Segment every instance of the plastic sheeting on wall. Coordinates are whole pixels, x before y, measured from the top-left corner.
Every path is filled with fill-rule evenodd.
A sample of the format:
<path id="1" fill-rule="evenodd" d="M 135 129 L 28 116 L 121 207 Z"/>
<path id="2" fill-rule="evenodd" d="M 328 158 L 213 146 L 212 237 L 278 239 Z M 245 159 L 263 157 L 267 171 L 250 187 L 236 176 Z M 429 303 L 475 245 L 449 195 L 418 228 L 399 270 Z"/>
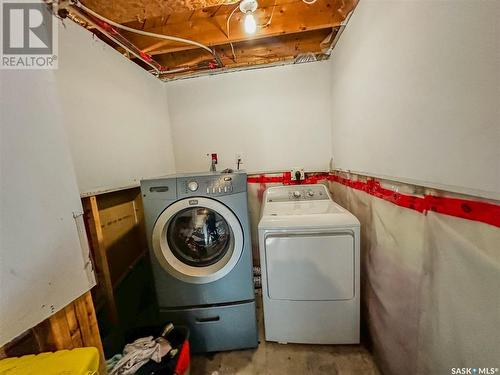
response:
<path id="1" fill-rule="evenodd" d="M 500 325 L 500 230 L 492 225 L 429 212 L 425 215 L 420 212 L 401 207 L 363 192 L 332 181 L 329 186 L 334 199 L 358 217 L 361 222 L 362 236 L 362 284 L 363 318 L 366 322 L 372 341 L 374 351 L 382 371 L 387 374 L 450 374 L 452 368 L 500 368 L 500 336 L 498 332 Z"/>
<path id="2" fill-rule="evenodd" d="M 422 286 L 422 304 L 420 345 L 422 349 L 421 366 L 421 373 L 447 373 L 450 367 L 479 367 L 496 368 L 500 367 L 500 229 L 488 225 L 468 222 L 464 220 L 437 214 L 429 213 L 426 219 L 426 236 Z"/>
<path id="3" fill-rule="evenodd" d="M 260 183 L 248 183 L 248 205 L 250 220 L 251 233 L 252 251 L 254 264 L 256 265 L 260 264 L 258 244 L 259 244 L 258 233 L 258 224 L 260 220 L 261 208 L 263 195 L 266 189 L 273 186 L 278 186 L 283 184 L 281 182 L 269 183 L 264 182 Z"/>

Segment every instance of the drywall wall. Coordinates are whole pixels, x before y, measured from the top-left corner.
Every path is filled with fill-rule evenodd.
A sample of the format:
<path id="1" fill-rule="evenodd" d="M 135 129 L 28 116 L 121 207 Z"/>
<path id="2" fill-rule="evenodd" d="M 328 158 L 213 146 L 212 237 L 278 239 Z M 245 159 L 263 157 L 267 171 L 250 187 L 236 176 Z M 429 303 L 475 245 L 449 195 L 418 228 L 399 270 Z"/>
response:
<path id="1" fill-rule="evenodd" d="M 67 138 L 64 127 L 60 96 L 56 89 L 56 74 L 50 71 L 26 71 L 0 70 L 0 288 L 0 347 L 15 337 L 53 314 L 90 289 L 94 283 L 83 219 L 83 212 Z"/>
<path id="2" fill-rule="evenodd" d="M 210 159 L 205 154 L 214 152 L 219 154 L 219 169 L 236 167 L 235 158 L 237 153 L 243 153 L 243 169 L 251 172 L 262 171 L 284 170 L 294 167 L 303 167 L 309 170 L 326 170 L 331 155 L 330 132 L 330 67 L 328 62 L 284 66 L 216 75 L 165 83 L 173 137 L 176 167 L 178 172 L 207 171 Z"/>
<path id="3" fill-rule="evenodd" d="M 0 316 L 0 346 L 51 315 L 90 289 L 94 283 L 83 220 L 80 194 L 119 188 L 137 184 L 140 178 L 175 172 L 168 113 L 165 104 L 166 94 L 162 83 L 78 26 L 69 21 L 59 28 L 59 69 L 55 71 L 0 71 L 1 157 L 1 177 Z"/>
<path id="4" fill-rule="evenodd" d="M 56 82 L 62 101 L 65 124 L 67 130 L 80 190 L 82 194 L 137 185 L 141 177 L 150 177 L 163 175 L 175 172 L 169 121 L 168 109 L 165 105 L 165 92 L 163 83 L 95 37 L 91 33 L 67 20 L 66 27 L 59 30 L 59 69 L 56 73 Z"/>
<path id="5" fill-rule="evenodd" d="M 335 167 L 371 174 L 404 178 L 439 185 L 449 185 L 451 190 L 476 191 L 481 195 L 497 197 L 500 189 L 500 35 L 498 26 L 500 3 L 495 1 L 379 1 L 361 0 L 335 49 L 331 59 L 332 75 L 332 146 Z"/>

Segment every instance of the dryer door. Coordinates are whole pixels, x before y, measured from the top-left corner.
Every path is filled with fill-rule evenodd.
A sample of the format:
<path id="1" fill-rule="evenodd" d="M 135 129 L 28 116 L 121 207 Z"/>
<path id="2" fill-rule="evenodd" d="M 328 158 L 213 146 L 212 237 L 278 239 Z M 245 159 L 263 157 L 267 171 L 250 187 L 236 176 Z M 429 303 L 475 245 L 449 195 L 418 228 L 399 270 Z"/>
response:
<path id="1" fill-rule="evenodd" d="M 228 274 L 238 262 L 243 250 L 243 231 L 239 221 L 232 211 L 216 200 L 201 197 L 197 198 L 190 197 L 179 201 L 166 208 L 159 217 L 153 229 L 152 238 L 152 244 L 156 258 L 168 273 L 183 281 L 194 283 L 208 283 L 221 278 Z"/>
<path id="2" fill-rule="evenodd" d="M 267 277 L 267 286 L 269 298 L 280 300 L 314 301 L 348 300 L 354 298 L 355 275 L 354 240 L 353 235 L 349 233 L 322 233 L 286 234 L 281 233 L 268 235 L 265 240 L 265 250 Z"/>

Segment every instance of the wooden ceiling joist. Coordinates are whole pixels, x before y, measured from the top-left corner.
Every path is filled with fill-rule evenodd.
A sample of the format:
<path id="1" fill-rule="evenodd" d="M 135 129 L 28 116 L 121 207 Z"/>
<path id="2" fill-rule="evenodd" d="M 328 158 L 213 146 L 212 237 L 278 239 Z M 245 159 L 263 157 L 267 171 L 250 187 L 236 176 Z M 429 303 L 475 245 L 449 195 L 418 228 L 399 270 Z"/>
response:
<path id="1" fill-rule="evenodd" d="M 86 6 L 103 16 L 121 24 L 137 21 L 143 22 L 144 20 L 161 16 L 165 17 L 169 15 L 223 5 L 236 4 L 240 0 L 115 0 L 111 1 L 101 0 L 81 0 Z"/>
<path id="2" fill-rule="evenodd" d="M 334 0 L 318 0 L 314 5 L 307 5 L 302 0 L 275 6 L 274 13 L 272 7 L 257 9 L 255 16 L 258 24 L 267 26 L 257 28 L 257 32 L 250 36 L 243 31 L 243 14 L 237 11 L 231 19 L 229 37 L 226 28 L 227 14 L 220 15 L 216 14 L 212 17 L 195 18 L 184 22 L 172 23 L 146 30 L 146 31 L 165 35 L 173 35 L 184 38 L 194 40 L 212 47 L 230 42 L 237 43 L 246 40 L 252 40 L 321 29 L 328 29 L 339 26 L 345 19 L 345 10 L 343 6 L 339 8 L 339 4 L 343 5 L 347 2 L 341 2 Z M 153 55 L 168 53 L 196 48 L 194 46 L 150 38 L 128 33 L 127 38 L 143 51 Z M 266 25 L 271 16 L 271 12 L 273 16 L 270 23 Z"/>
<path id="3" fill-rule="evenodd" d="M 234 44 L 232 50 L 230 44 L 224 44 L 217 47 L 218 54 L 225 66 L 230 68 L 254 65 L 267 64 L 290 60 L 300 54 L 308 53 L 321 54 L 320 42 L 327 37 L 331 30 L 322 29 L 303 33 L 291 34 L 264 39 L 256 41 L 245 41 Z M 192 65 L 196 65 L 207 60 L 207 55 L 202 53 L 199 50 L 191 49 L 189 50 L 181 51 L 159 55 L 155 56 L 155 60 L 165 66 L 172 67 Z"/>
<path id="4" fill-rule="evenodd" d="M 258 27 L 255 34 L 247 34 L 244 30 L 244 16 L 239 9 L 239 0 L 115 0 L 111 1 L 99 0 L 80 0 L 88 7 L 99 14 L 111 20 L 129 27 L 157 34 L 177 37 L 195 41 L 212 48 L 223 63 L 224 69 L 292 61 L 300 55 L 309 53 L 319 58 L 325 58 L 324 49 L 329 47 L 357 4 L 358 0 L 318 0 L 311 4 L 307 4 L 302 0 L 258 0 L 258 7 L 254 14 Z M 153 56 L 153 60 L 165 67 L 175 70 L 181 68 L 176 74 L 161 74 L 166 78 L 184 76 L 217 67 L 212 54 L 197 46 L 161 39 L 120 30 L 121 34 L 141 51 Z M 138 64 L 149 70 L 151 66 L 145 60 L 135 59 Z M 228 20 L 231 14 L 230 22 L 228 31 Z M 111 43 L 116 49 L 122 49 Z"/>

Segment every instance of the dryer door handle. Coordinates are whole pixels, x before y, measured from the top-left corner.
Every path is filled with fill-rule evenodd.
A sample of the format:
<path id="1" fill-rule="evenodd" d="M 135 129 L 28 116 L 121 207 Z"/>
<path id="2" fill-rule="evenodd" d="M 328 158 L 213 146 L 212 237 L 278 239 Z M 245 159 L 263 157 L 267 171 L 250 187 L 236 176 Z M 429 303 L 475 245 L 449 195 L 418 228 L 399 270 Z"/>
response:
<path id="1" fill-rule="evenodd" d="M 196 318 L 196 322 L 199 323 L 204 323 L 215 322 L 220 321 L 220 316 L 212 316 L 214 317 L 210 317 Z"/>

